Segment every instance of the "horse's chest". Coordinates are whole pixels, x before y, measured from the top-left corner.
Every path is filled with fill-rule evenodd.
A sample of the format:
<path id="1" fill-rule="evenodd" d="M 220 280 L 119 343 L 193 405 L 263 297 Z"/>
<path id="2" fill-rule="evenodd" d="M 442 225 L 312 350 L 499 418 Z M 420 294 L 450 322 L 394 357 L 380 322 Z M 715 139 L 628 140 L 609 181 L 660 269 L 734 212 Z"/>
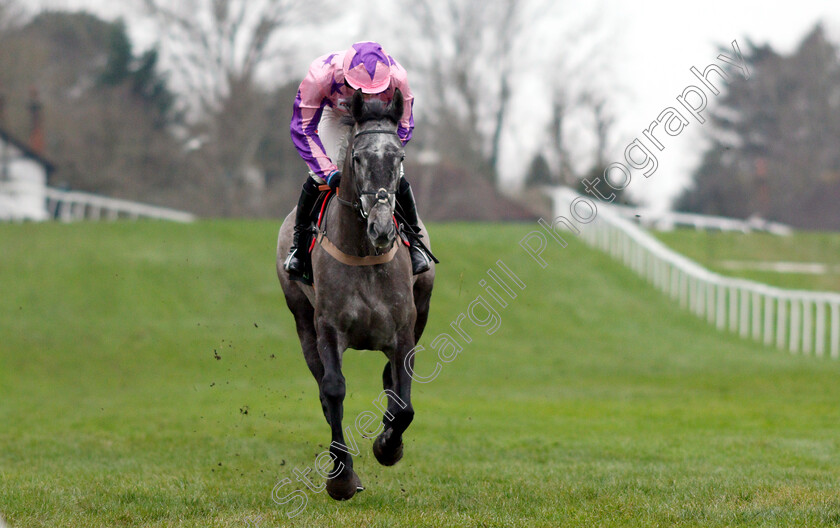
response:
<path id="1" fill-rule="evenodd" d="M 381 328 L 392 332 L 408 323 L 410 311 L 409 307 L 413 307 L 413 300 L 406 295 L 395 292 L 388 292 L 388 294 L 377 297 L 373 297 L 361 295 L 352 295 L 345 299 L 338 319 L 346 325 L 365 327 L 369 329 L 374 328 Z"/>
<path id="2" fill-rule="evenodd" d="M 344 296 L 340 302 L 324 309 L 329 310 L 327 317 L 333 321 L 337 329 L 345 335 L 351 348 L 380 349 L 392 346 L 398 332 L 413 326 L 415 314 L 411 289 L 383 291 L 373 295 L 362 293 L 350 293 Z"/>

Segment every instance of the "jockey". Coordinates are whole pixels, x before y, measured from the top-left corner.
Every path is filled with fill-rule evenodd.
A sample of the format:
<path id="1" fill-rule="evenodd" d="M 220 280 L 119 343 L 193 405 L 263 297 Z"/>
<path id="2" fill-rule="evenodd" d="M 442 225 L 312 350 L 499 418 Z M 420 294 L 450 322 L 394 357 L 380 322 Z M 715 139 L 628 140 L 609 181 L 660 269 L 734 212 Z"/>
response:
<path id="1" fill-rule="evenodd" d="M 293 142 L 299 153 L 310 169 L 309 176 L 304 184 L 297 207 L 293 242 L 283 266 L 293 279 L 311 283 L 304 275 L 308 267 L 308 243 L 311 212 L 319 194 L 318 187 L 326 182 L 334 191 L 341 184 L 339 166 L 343 163 L 351 125 L 343 124 L 341 118 L 349 114 L 350 101 L 355 91 L 360 90 L 369 98 L 377 98 L 389 103 L 397 87 L 404 96 L 404 112 L 398 124 L 397 133 L 404 146 L 411 138 L 414 125 L 412 106 L 413 96 L 408 84 L 406 70 L 374 42 L 358 42 L 346 51 L 321 56 L 311 64 L 307 75 L 300 85 L 294 104 L 290 129 Z M 409 184 L 402 174 L 401 166 L 401 176 L 396 195 L 396 202 L 409 229 L 419 234 L 419 222 L 414 198 Z M 430 259 L 420 243 L 409 236 L 411 261 L 414 275 L 430 269 Z"/>

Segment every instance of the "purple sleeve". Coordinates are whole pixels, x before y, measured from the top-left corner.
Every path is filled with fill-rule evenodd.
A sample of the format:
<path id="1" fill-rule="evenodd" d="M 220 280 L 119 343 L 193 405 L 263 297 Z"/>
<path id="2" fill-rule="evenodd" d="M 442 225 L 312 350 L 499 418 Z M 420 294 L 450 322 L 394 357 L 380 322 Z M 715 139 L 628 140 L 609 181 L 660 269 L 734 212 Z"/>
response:
<path id="1" fill-rule="evenodd" d="M 404 108 L 403 115 L 398 126 L 398 134 L 404 146 L 412 138 L 414 126 L 413 107 L 414 97 L 408 82 L 406 70 L 392 57 L 389 57 L 391 61 L 391 68 L 392 84 L 395 88 L 399 88 L 404 98 Z"/>
<path id="2" fill-rule="evenodd" d="M 337 166 L 330 160 L 318 135 L 318 127 L 324 108 L 332 104 L 331 100 L 327 95 L 332 75 L 330 70 L 332 57 L 320 57 L 313 62 L 307 75 L 301 83 L 294 102 L 290 130 L 292 141 L 298 152 L 313 173 L 325 180 L 330 173 L 337 170 Z"/>

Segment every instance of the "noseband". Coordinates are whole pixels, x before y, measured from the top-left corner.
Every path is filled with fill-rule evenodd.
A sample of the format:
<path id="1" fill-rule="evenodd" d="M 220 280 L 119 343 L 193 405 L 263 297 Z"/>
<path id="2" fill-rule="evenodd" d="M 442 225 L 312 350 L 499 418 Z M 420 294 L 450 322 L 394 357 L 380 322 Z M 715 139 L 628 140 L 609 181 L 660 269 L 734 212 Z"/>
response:
<path id="1" fill-rule="evenodd" d="M 381 188 L 375 191 L 369 190 L 364 190 L 358 191 L 359 199 L 352 202 L 344 200 L 337 196 L 336 197 L 341 204 L 349 207 L 358 211 L 362 218 L 366 220 L 370 213 L 370 209 L 379 204 L 386 204 L 390 202 L 390 197 L 396 194 L 396 191 L 390 191 L 384 188 Z M 372 129 L 358 132 L 354 135 L 354 143 L 357 138 L 364 135 L 375 134 L 390 134 L 399 137 L 396 131 L 380 129 Z M 366 211 L 360 199 L 365 196 L 376 196 L 376 203 L 371 208 Z M 355 144 L 354 151 L 351 156 L 355 154 Z"/>

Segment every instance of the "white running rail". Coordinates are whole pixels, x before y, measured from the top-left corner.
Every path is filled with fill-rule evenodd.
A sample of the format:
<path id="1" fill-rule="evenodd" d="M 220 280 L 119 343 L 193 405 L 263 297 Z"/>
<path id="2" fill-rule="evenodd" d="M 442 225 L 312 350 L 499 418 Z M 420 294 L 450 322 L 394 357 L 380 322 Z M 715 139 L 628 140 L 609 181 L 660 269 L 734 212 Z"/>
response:
<path id="1" fill-rule="evenodd" d="M 662 231 L 669 231 L 679 226 L 684 227 L 689 227 L 699 230 L 708 230 L 731 231 L 747 233 L 755 231 L 762 231 L 784 236 L 792 234 L 793 229 L 787 225 L 762 219 L 758 217 L 752 217 L 745 220 L 716 216 L 668 211 L 657 211 L 649 209 L 615 205 L 613 209 L 624 218 L 636 221 L 646 228 Z"/>
<path id="2" fill-rule="evenodd" d="M 597 200 L 586 199 L 588 203 L 596 202 L 597 215 L 591 223 L 580 226 L 580 237 L 588 244 L 604 251 L 625 264 L 655 287 L 721 330 L 736 332 L 741 336 L 796 353 L 813 354 L 819 357 L 827 355 L 835 359 L 840 358 L 840 294 L 836 293 L 781 289 L 752 281 L 727 277 L 712 272 L 672 250 L 631 222 L 618 214 L 611 205 Z M 555 214 L 569 219 L 573 202 L 581 196 L 568 188 L 554 188 L 549 191 L 554 203 Z"/>
<path id="3" fill-rule="evenodd" d="M 47 211 L 50 217 L 67 222 L 81 220 L 115 220 L 121 218 L 133 219 L 144 218 L 190 223 L 195 220 L 194 215 L 181 211 L 124 200 L 115 199 L 88 193 L 61 190 L 47 187 L 46 191 Z"/>

